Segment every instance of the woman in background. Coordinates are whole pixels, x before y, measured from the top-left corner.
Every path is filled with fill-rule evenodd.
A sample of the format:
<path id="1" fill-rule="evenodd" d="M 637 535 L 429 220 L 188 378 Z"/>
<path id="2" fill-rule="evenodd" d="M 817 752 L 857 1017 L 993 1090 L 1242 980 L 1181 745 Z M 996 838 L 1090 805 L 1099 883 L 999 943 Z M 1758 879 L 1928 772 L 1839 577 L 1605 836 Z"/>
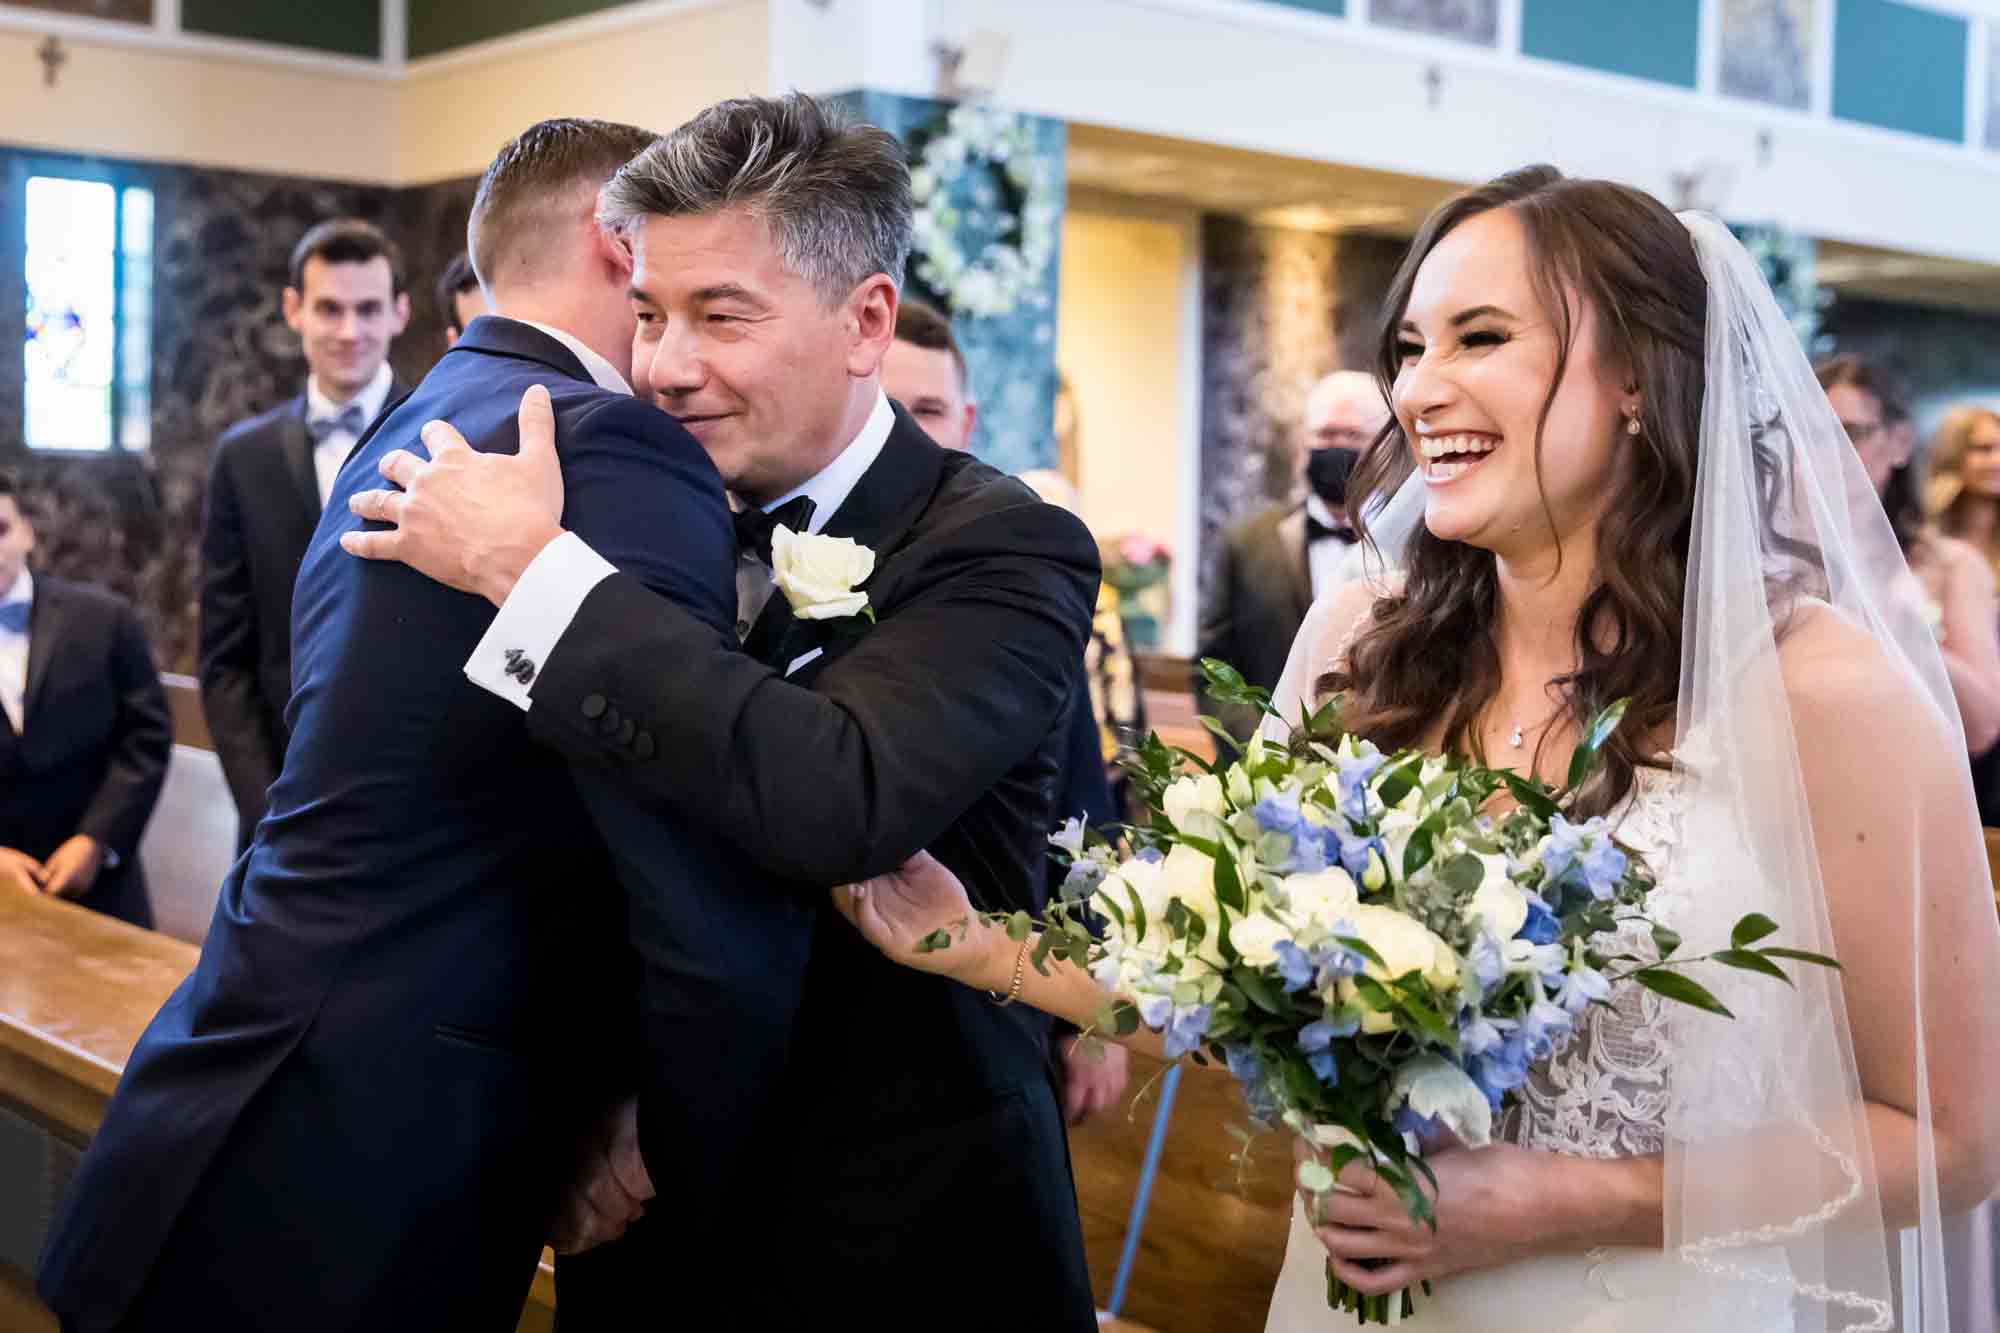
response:
<path id="1" fill-rule="evenodd" d="M 1843 355 L 1819 362 L 1815 372 L 1885 509 L 1898 542 L 1923 590 L 1926 617 L 1935 628 L 1972 757 L 1985 756 L 2000 738 L 2000 600 L 1993 566 L 1976 546 L 1946 534 L 1927 521 L 1923 503 L 1923 462 L 1912 457 L 1913 430 L 1905 401 L 1894 381 L 1881 367 L 1859 356 Z M 1993 824 L 2000 811 L 1988 812 L 1987 783 L 1979 787 L 1983 822 Z M 1995 496 L 2000 498 L 2000 466 L 1995 467 Z M 1996 506 L 1990 502 L 1981 507 L 1990 520 Z"/>
<path id="2" fill-rule="evenodd" d="M 1946 414 L 1933 438 L 1930 451 L 1930 463 L 1935 479 L 1929 499 L 1943 531 L 1975 547 L 1996 570 L 2000 570 L 2000 413 L 1982 406 L 1965 404 Z"/>

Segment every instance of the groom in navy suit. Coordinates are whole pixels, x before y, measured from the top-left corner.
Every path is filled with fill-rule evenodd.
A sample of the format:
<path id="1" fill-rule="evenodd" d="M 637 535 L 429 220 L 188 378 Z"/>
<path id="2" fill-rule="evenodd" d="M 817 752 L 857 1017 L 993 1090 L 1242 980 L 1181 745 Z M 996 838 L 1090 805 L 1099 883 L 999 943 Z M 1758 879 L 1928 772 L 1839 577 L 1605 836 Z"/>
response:
<path id="1" fill-rule="evenodd" d="M 715 1327 L 701 1301 L 729 1289 L 716 1215 L 741 1199 L 732 1174 L 785 1056 L 811 913 L 685 822 L 638 814 L 604 781 L 533 743 L 520 710 L 466 684 L 461 668 L 491 619 L 489 607 L 398 567 L 364 564 L 340 553 L 350 494 L 390 449 L 416 449 L 424 422 L 447 419 L 480 451 L 517 448 L 516 404 L 548 400 L 563 438 L 564 518 L 720 640 L 733 640 L 735 547 L 721 480 L 703 450 L 669 418 L 629 396 L 631 255 L 593 220 L 598 187 L 652 136 L 598 121 L 539 124 L 503 150 L 480 186 L 470 229 L 475 261 L 502 317 L 477 319 L 408 401 L 359 444 L 307 553 L 296 596 L 290 748 L 253 845 L 230 873 L 199 965 L 142 1037 L 50 1236 L 38 1288 L 69 1330 L 510 1330 L 519 1315 L 573 1150 L 611 1087 L 631 1087 L 641 1061 L 682 1082 L 649 1113 L 651 1167 L 674 1197 L 662 1274 L 690 1327 Z M 629 935 L 647 952 L 637 1034 Z M 609 843 L 636 922 L 614 891 Z M 516 658 L 507 669 L 532 680 L 535 664 Z"/>

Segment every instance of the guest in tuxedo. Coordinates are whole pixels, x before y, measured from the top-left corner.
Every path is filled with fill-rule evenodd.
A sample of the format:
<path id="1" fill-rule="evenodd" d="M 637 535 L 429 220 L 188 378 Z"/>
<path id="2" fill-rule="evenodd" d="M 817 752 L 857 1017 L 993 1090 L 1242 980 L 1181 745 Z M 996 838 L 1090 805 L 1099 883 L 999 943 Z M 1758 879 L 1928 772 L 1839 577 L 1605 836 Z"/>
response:
<path id="1" fill-rule="evenodd" d="M 309 375 L 300 395 L 226 430 L 216 445 L 205 502 L 199 592 L 199 673 L 205 717 L 239 812 L 239 845 L 246 848 L 282 762 L 288 734 L 285 710 L 291 691 L 291 607 L 299 566 L 337 472 L 368 424 L 401 395 L 385 357 L 410 314 L 402 258 L 394 242 L 368 222 L 344 218 L 318 224 L 294 248 L 282 304 L 286 324 L 299 336 Z"/>
<path id="2" fill-rule="evenodd" d="M 978 411 L 970 390 L 967 363 L 948 318 L 934 307 L 913 298 L 904 300 L 897 309 L 895 336 L 883 358 L 880 373 L 883 390 L 893 402 L 901 404 L 921 429 L 940 445 L 952 450 L 969 451 Z"/>
<path id="3" fill-rule="evenodd" d="M 738 645 L 653 593 L 557 520 L 548 440 L 511 459 L 455 451 L 439 462 L 396 456 L 384 470 L 403 490 L 356 497 L 359 513 L 398 522 L 397 532 L 350 534 L 348 546 L 481 592 L 501 609 L 467 676 L 526 711 L 529 730 L 561 753 L 603 768 L 661 816 L 698 820 L 793 884 L 819 917 L 785 1092 L 757 1161 L 766 1174 L 738 1243 L 759 1269 L 736 1294 L 741 1327 L 779 1331 L 861 1320 L 873 1328 L 950 1326 L 964 1333 L 1087 1330 L 1096 1327 L 1060 1113 L 1044 1069 L 1048 1025 L 1009 1000 L 943 985 L 884 961 L 826 907 L 826 890 L 933 846 L 988 910 L 1042 908 L 1051 803 L 1099 573 L 1095 544 L 1078 520 L 966 454 L 941 448 L 879 387 L 913 229 L 909 173 L 899 141 L 797 94 L 715 105 L 639 156 L 606 189 L 602 215 L 633 245 L 636 384 L 700 440 L 739 502 Z M 657 1273 L 666 1251 L 657 1224 L 679 1206 L 667 1190 L 620 1243 L 583 1256 L 559 1296 L 566 1326 L 629 1328 L 629 1309 L 681 1298 Z M 856 579 L 820 562 L 850 558 L 824 541 L 854 541 L 875 555 L 864 589 L 873 621 L 829 595 Z M 937 1281 L 971 1256 L 1008 1279 L 961 1303 Z M 609 1200 L 618 1177 L 605 1165 L 588 1196 Z M 531 680 L 507 672 L 510 651 L 537 664 Z M 823 570 L 815 596 L 794 557 Z"/>
<path id="4" fill-rule="evenodd" d="M 1302 427 L 1305 445 L 1299 461 L 1304 500 L 1275 506 L 1225 528 L 1200 626 L 1198 657 L 1220 658 L 1238 668 L 1250 684 L 1270 688 L 1276 686 L 1292 643 L 1313 600 L 1332 588 L 1344 554 L 1356 539 L 1346 509 L 1346 481 L 1361 453 L 1389 421 L 1380 387 L 1369 374 L 1343 370 L 1325 377 L 1309 392 Z M 1209 703 L 1198 670 L 1193 680 L 1203 712 L 1218 716 L 1237 739 L 1246 740 L 1259 721 L 1250 711 Z"/>
<path id="5" fill-rule="evenodd" d="M 11 479 L 0 473 L 0 708 L 6 724 L 0 731 L 0 889 L 58 896 L 147 928 L 153 923 L 136 850 L 161 788 L 171 744 L 169 712 L 143 628 L 129 605 L 100 589 L 32 574 L 26 562 L 36 537 Z"/>
<path id="6" fill-rule="evenodd" d="M 462 252 L 454 257 L 437 280 L 435 292 L 436 305 L 443 323 L 446 350 L 455 344 L 472 320 L 491 312 L 468 254 Z"/>
<path id="7" fill-rule="evenodd" d="M 366 436 L 309 548 L 298 583 L 296 724 L 267 816 L 228 877 L 198 966 L 142 1036 L 53 1228 L 39 1276 L 42 1295 L 75 1333 L 513 1330 L 528 1290 L 576 1141 L 600 1113 L 607 1079 L 627 1087 L 642 1063 L 660 1088 L 651 1166 L 675 1197 L 653 1263 L 688 1328 L 723 1328 L 715 1310 L 737 1287 L 718 1212 L 758 1201 L 731 1180 L 744 1138 L 776 1083 L 803 972 L 811 913 L 686 823 L 633 808 L 595 767 L 573 780 L 558 754 L 535 745 L 517 708 L 465 684 L 462 668 L 492 616 L 486 604 L 400 570 L 349 559 L 336 540 L 357 527 L 346 498 L 390 448 L 415 448 L 429 419 L 452 421 L 481 449 L 514 450 L 519 401 L 562 423 L 564 520 L 715 642 L 731 638 L 735 548 L 723 486 L 707 456 L 671 419 L 629 396 L 631 255 L 594 222 L 602 182 L 654 136 L 601 121 L 553 121 L 529 129 L 488 168 L 472 208 L 472 253 L 501 314 L 474 321 L 410 399 Z M 627 910 L 649 962 L 647 990 L 635 996 L 625 939 Z M 669 1051 L 643 1048 L 631 1019 L 642 1008 Z M 611 891 L 608 840 L 629 902 Z M 517 658 L 507 668 L 525 682 L 535 669 Z"/>

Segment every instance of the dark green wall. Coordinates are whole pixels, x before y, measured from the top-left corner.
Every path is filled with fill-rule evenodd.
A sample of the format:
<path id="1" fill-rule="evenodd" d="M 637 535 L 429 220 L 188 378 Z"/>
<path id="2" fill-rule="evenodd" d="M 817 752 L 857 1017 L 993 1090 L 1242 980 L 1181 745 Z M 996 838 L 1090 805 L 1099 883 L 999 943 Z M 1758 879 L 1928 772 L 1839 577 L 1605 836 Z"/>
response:
<path id="1" fill-rule="evenodd" d="M 629 0 L 408 0 L 407 51 L 410 58 L 419 58 L 563 20 L 615 8 Z"/>
<path id="2" fill-rule="evenodd" d="M 182 0 L 181 19 L 184 31 L 230 38 L 253 40 L 343 55 L 378 59 L 381 53 L 380 0 L 292 0 L 288 3 L 274 3 L 270 0 Z"/>

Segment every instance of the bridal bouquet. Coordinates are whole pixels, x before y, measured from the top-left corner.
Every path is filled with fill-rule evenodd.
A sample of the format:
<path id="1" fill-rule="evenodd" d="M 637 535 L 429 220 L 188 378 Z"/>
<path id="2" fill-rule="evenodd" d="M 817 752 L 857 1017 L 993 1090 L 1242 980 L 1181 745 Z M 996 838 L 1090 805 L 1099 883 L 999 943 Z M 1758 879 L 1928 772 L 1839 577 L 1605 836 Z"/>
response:
<path id="1" fill-rule="evenodd" d="M 1141 1023 L 1162 1034 L 1168 1056 L 1226 1063 L 1259 1121 L 1281 1123 L 1324 1151 L 1297 1171 L 1304 1192 L 1324 1195 L 1349 1163 L 1367 1161 L 1420 1222 L 1434 1218 L 1420 1142 L 1445 1130 L 1469 1147 L 1483 1146 L 1532 1067 L 1568 1043 L 1583 1012 L 1625 982 L 1726 1017 L 1725 1006 L 1681 969 L 1703 960 L 1787 980 L 1774 958 L 1834 965 L 1822 956 L 1758 944 L 1778 928 L 1761 915 L 1738 922 L 1729 948 L 1701 958 L 1675 958 L 1679 938 L 1643 915 L 1654 877 L 1602 817 L 1572 821 L 1563 810 L 1624 713 L 1620 703 L 1596 718 L 1574 753 L 1564 789 L 1453 757 L 1384 752 L 1341 728 L 1338 699 L 1295 721 L 1286 744 L 1253 739 L 1238 762 L 1216 765 L 1150 737 L 1130 767 L 1151 821 L 1132 830 L 1123 854 L 1073 821 L 1051 840 L 1070 858 L 1068 874 L 1031 960 L 1039 970 L 1052 957 L 1088 967 L 1116 1001 L 1098 1026 L 1125 1035 Z M 1366 1298 L 1328 1273 L 1330 1304 L 1368 1322 L 1398 1322 L 1414 1309 L 1414 1292 Z M 1270 712 L 1269 697 L 1222 662 L 1203 662 L 1212 697 Z M 1634 919 L 1650 927 L 1656 958 L 1620 952 Z M 1025 941 L 1035 923 L 1021 912 L 1005 919 L 1011 937 Z M 1503 788 L 1513 799 L 1505 814 L 1481 813 Z M 938 932 L 921 947 L 946 947 L 950 933 Z"/>

